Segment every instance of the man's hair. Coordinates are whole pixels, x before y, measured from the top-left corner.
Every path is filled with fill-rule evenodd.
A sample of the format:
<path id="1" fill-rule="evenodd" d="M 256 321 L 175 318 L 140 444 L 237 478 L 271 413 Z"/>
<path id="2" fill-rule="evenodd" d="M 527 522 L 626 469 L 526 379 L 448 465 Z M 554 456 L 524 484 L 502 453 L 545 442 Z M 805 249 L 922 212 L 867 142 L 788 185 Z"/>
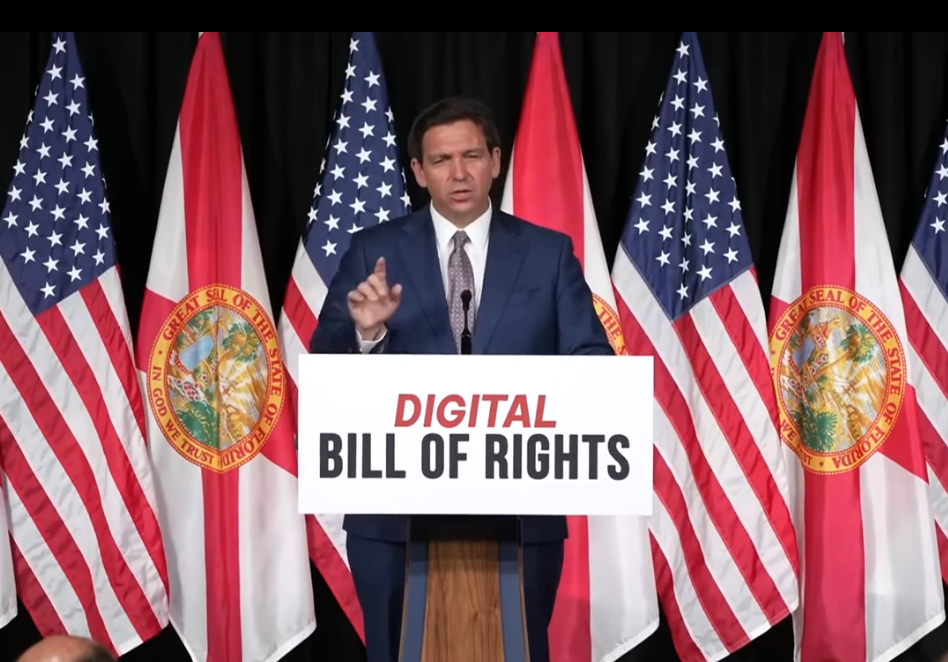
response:
<path id="1" fill-rule="evenodd" d="M 103 646 L 95 641 L 80 657 L 75 660 L 75 662 L 117 662 L 116 658 Z"/>
<path id="2" fill-rule="evenodd" d="M 477 125 L 483 133 L 489 151 L 493 152 L 500 144 L 499 133 L 490 110 L 484 103 L 476 99 L 455 96 L 440 100 L 422 111 L 414 121 L 409 134 L 407 144 L 410 158 L 423 162 L 423 139 L 428 130 L 436 127 L 467 120 Z"/>

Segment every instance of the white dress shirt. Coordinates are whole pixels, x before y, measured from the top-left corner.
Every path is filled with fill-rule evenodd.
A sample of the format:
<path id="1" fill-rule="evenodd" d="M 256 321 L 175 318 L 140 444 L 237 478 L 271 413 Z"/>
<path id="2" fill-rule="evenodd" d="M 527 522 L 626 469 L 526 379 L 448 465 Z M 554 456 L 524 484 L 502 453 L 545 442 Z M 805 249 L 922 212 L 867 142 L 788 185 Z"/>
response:
<path id="1" fill-rule="evenodd" d="M 492 205 L 487 211 L 464 229 L 470 240 L 464 247 L 472 266 L 475 287 L 472 300 L 473 310 L 477 310 L 480 304 L 487 258 L 489 241 L 489 231 L 492 213 Z M 433 224 L 446 301 L 449 293 L 448 263 L 453 247 L 452 239 L 459 229 L 436 210 L 433 205 L 429 205 Z M 385 329 L 378 339 L 367 341 L 362 339 L 356 330 L 362 353 L 368 353 L 385 338 L 387 331 Z"/>

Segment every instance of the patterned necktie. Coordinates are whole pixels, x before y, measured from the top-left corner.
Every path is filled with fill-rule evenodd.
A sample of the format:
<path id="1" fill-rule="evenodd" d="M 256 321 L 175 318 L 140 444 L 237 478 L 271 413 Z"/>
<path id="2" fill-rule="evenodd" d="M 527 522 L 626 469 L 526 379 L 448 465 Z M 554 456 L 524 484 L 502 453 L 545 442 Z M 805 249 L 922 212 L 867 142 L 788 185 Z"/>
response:
<path id="1" fill-rule="evenodd" d="M 453 238 L 453 249 L 449 259 L 448 267 L 449 287 L 449 309 L 451 326 L 456 346 L 460 353 L 461 341 L 461 334 L 464 327 L 464 312 L 461 294 L 464 290 L 469 290 L 472 295 L 468 312 L 468 329 L 473 330 L 475 321 L 474 296 L 474 281 L 473 270 L 468 255 L 464 249 L 465 244 L 471 240 L 464 231 L 457 231 Z"/>

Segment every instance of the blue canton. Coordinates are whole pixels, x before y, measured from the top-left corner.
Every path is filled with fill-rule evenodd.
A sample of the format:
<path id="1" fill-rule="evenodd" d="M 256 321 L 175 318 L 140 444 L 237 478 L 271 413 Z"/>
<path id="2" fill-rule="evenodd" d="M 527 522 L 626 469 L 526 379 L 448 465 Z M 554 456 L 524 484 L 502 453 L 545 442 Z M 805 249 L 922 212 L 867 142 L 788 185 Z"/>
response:
<path id="1" fill-rule="evenodd" d="M 95 280 L 115 264 L 115 253 L 110 224 L 110 212 L 83 72 L 72 32 L 53 33 L 53 48 L 37 92 L 35 105 L 29 116 L 0 220 L 0 253 L 25 302 L 34 315 L 38 315 Z"/>
<path id="2" fill-rule="evenodd" d="M 913 238 L 913 244 L 918 254 L 940 289 L 942 296 L 948 298 L 948 259 L 946 241 L 948 230 L 945 223 L 948 218 L 948 186 L 945 181 L 948 176 L 948 134 L 946 134 L 940 148 L 940 153 L 936 169 L 932 174 L 920 220 Z"/>
<path id="3" fill-rule="evenodd" d="M 327 143 L 328 153 L 321 166 L 320 181 L 315 190 L 304 247 L 324 283 L 329 284 L 336 272 L 341 258 L 348 248 L 351 235 L 368 226 L 394 219 L 410 212 L 410 200 L 405 188 L 405 174 L 399 163 L 399 154 L 394 133 L 394 123 L 378 50 L 372 32 L 354 32 L 350 41 L 350 56 L 341 104 L 334 119 L 335 127 Z"/>
<path id="4" fill-rule="evenodd" d="M 751 251 L 745 234 L 735 182 L 731 173 L 696 32 L 683 33 L 667 87 L 659 102 L 659 114 L 654 118 L 644 166 L 636 186 L 621 245 L 670 319 L 674 321 L 687 314 L 698 303 L 753 266 Z"/>

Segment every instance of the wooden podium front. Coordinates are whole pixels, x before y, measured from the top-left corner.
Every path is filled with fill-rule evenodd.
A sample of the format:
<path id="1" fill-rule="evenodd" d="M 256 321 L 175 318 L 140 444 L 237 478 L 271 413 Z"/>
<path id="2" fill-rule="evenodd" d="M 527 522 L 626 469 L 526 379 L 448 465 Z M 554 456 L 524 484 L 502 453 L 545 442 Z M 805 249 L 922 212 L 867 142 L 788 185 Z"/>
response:
<path id="1" fill-rule="evenodd" d="M 529 662 L 523 597 L 519 518 L 511 516 L 413 516 L 409 522 L 405 602 L 399 662 Z"/>

